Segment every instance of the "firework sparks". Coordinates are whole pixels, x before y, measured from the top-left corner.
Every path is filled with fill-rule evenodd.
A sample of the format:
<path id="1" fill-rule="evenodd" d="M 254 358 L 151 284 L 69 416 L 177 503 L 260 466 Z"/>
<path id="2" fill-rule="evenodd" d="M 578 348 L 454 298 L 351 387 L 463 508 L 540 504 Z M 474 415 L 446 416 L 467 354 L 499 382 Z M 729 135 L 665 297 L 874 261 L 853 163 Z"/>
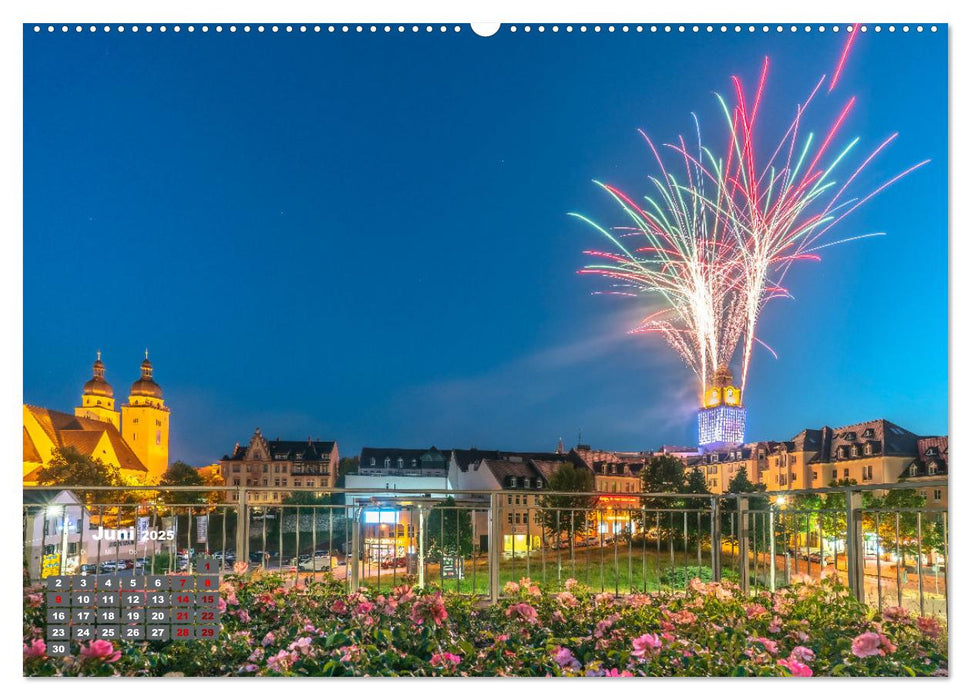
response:
<path id="1" fill-rule="evenodd" d="M 572 214 L 600 232 L 613 245 L 610 251 L 584 251 L 597 260 L 579 272 L 606 277 L 614 283 L 614 294 L 625 296 L 651 295 L 663 301 L 663 309 L 644 318 L 631 333 L 660 333 L 698 378 L 701 393 L 710 384 L 717 368 L 738 359 L 741 366 L 741 388 L 746 386 L 753 347 L 758 344 L 775 354 L 756 334 L 759 317 L 769 300 L 791 296 L 782 282 L 795 261 L 819 260 L 818 251 L 836 244 L 880 234 L 862 234 L 838 240 L 821 240 L 837 223 L 898 180 L 929 161 L 917 163 L 861 197 L 848 196 L 859 175 L 895 140 L 893 133 L 849 171 L 846 166 L 860 140 L 852 137 L 836 148 L 856 98 L 847 99 L 821 139 L 803 132 L 807 114 L 827 77 L 820 78 L 767 158 L 760 158 L 759 146 L 766 140 L 756 128 L 767 83 L 770 62 L 765 59 L 754 95 L 748 96 L 740 78 L 732 76 L 733 104 L 717 95 L 728 129 L 727 148 L 718 154 L 704 146 L 697 118 L 691 148 L 683 137 L 659 147 L 641 131 L 659 171 L 649 178 L 654 190 L 640 202 L 607 183 L 595 182 L 623 209 L 628 224 L 608 229 L 579 214 Z M 829 86 L 831 93 L 844 67 L 856 31 L 851 31 Z M 669 168 L 661 152 L 672 154 Z M 851 173 L 841 180 L 838 174 L 846 170 Z"/>

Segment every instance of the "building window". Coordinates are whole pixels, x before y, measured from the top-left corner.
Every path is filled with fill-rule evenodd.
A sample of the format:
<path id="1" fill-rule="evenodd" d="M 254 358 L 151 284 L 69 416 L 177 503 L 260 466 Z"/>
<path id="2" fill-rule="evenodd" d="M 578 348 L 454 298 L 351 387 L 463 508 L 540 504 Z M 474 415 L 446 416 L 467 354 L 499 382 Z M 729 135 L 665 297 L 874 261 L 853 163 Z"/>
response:
<path id="1" fill-rule="evenodd" d="M 834 469 L 832 471 L 832 479 L 835 480 L 837 479 L 837 471 L 838 470 Z"/>
<path id="2" fill-rule="evenodd" d="M 542 488 L 542 480 L 537 478 L 535 486 L 538 489 Z"/>
<path id="3" fill-rule="evenodd" d="M 515 514 L 515 524 L 521 524 L 521 515 L 518 511 Z"/>
<path id="4" fill-rule="evenodd" d="M 928 465 L 928 475 L 936 475 L 937 471 L 937 465 L 932 463 Z"/>
<path id="5" fill-rule="evenodd" d="M 936 501 L 941 501 L 942 499 L 942 490 L 940 489 L 935 489 L 933 493 L 933 499 Z"/>
<path id="6" fill-rule="evenodd" d="M 384 460 L 384 467 L 386 468 L 390 468 L 391 464 L 391 462 L 390 457 L 386 457 Z"/>
<path id="7" fill-rule="evenodd" d="M 530 485 L 531 481 L 529 477 L 525 477 L 524 480 L 524 488 L 530 488 Z"/>
<path id="8" fill-rule="evenodd" d="M 517 477 L 513 476 L 510 480 L 511 483 L 511 487 L 516 488 L 517 486 Z"/>
<path id="9" fill-rule="evenodd" d="M 507 505 L 512 505 L 512 495 L 507 495 Z"/>
<path id="10" fill-rule="evenodd" d="M 814 482 L 818 479 L 818 473 L 815 471 L 813 471 L 812 474 L 812 478 Z"/>
<path id="11" fill-rule="evenodd" d="M 514 513 L 510 512 L 507 514 L 508 524 L 513 524 L 513 514 Z"/>
<path id="12" fill-rule="evenodd" d="M 376 459 L 373 457 L 371 457 L 370 460 L 370 465 L 371 467 L 375 467 L 376 465 Z"/>
<path id="13" fill-rule="evenodd" d="M 520 498 L 519 494 L 516 494 L 515 497 L 515 505 L 520 505 Z"/>
<path id="14" fill-rule="evenodd" d="M 843 473 L 843 477 L 845 478 L 849 478 L 850 474 L 850 472 L 849 468 L 844 468 Z"/>
<path id="15" fill-rule="evenodd" d="M 918 467 L 917 464 L 912 464 L 909 468 L 909 473 L 911 477 L 915 477 L 916 476 L 918 471 Z"/>
<path id="16" fill-rule="evenodd" d="M 397 458 L 397 466 L 399 469 L 403 469 L 404 465 L 404 461 L 402 457 Z"/>

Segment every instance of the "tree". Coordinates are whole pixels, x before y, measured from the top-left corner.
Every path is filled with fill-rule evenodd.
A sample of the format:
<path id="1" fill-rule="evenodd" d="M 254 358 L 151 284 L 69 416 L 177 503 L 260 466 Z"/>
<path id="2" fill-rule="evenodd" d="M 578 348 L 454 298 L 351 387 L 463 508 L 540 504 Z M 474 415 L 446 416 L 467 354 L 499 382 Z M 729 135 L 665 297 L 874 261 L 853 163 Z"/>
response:
<path id="1" fill-rule="evenodd" d="M 703 512 L 687 513 L 686 523 L 689 541 L 686 545 L 696 545 L 699 539 L 703 540 L 710 534 L 710 512 Z M 687 494 L 710 494 L 704 473 L 696 464 L 689 472 L 688 476 L 679 492 Z M 705 499 L 691 498 L 683 500 L 681 505 L 688 510 L 700 511 L 705 510 L 708 503 Z M 683 527 L 679 534 L 683 540 Z"/>
<path id="2" fill-rule="evenodd" d="M 669 493 L 682 492 L 686 482 L 685 465 L 681 459 L 673 455 L 664 454 L 653 456 L 645 465 L 642 471 L 642 479 L 643 491 L 650 493 Z M 664 505 L 662 499 L 658 506 Z"/>
<path id="3" fill-rule="evenodd" d="M 38 471 L 38 484 L 46 485 L 93 486 L 120 486 L 124 484 L 119 468 L 113 465 L 107 464 L 96 458 L 82 454 L 74 448 L 68 447 L 55 450 L 52 460 Z"/>
<path id="4" fill-rule="evenodd" d="M 301 491 L 299 492 L 292 492 L 282 500 L 282 504 L 287 505 L 311 506 L 320 505 L 329 505 L 333 502 L 330 493 Z"/>
<path id="5" fill-rule="evenodd" d="M 681 493 L 694 494 L 709 494 L 710 492 L 708 488 L 706 479 L 704 474 L 698 466 L 694 466 L 690 471 L 686 480 L 683 486 L 680 490 Z M 692 499 L 693 503 L 697 499 Z"/>
<path id="6" fill-rule="evenodd" d="M 182 461 L 176 461 L 170 465 L 160 478 L 159 483 L 160 487 L 173 486 L 204 486 L 206 481 L 196 468 Z M 199 504 L 207 501 L 207 493 L 200 491 L 163 491 L 159 499 L 168 504 Z"/>
<path id="7" fill-rule="evenodd" d="M 458 555 L 466 558 L 472 554 L 472 519 L 468 509 L 456 507 L 455 499 L 450 496 L 441 503 L 435 505 L 429 513 L 425 525 L 426 550 L 432 560 L 441 561 L 442 555 Z"/>
<path id="8" fill-rule="evenodd" d="M 563 533 L 570 535 L 585 531 L 590 510 L 596 506 L 597 496 L 545 496 L 541 498 L 543 527 L 557 543 Z M 576 466 L 569 462 L 563 462 L 550 477 L 547 484 L 549 491 L 588 493 L 594 491 L 594 480 L 592 472 L 586 468 Z M 571 552 L 574 543 L 570 536 Z"/>

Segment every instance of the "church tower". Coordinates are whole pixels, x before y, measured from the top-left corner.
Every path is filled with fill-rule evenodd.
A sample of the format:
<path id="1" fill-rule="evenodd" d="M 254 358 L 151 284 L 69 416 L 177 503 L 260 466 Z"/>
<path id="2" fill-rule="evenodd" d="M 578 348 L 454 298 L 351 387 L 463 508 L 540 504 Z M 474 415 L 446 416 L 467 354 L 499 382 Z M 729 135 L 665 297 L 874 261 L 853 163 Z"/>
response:
<path id="1" fill-rule="evenodd" d="M 74 412 L 75 416 L 111 423 L 116 429 L 120 429 L 120 414 L 113 409 L 115 401 L 112 387 L 105 379 L 105 366 L 101 359 L 101 353 L 98 351 L 96 360 L 93 365 L 93 377 L 83 385 L 81 406 L 76 407 Z"/>
<path id="2" fill-rule="evenodd" d="M 156 482 L 168 467 L 169 420 L 170 409 L 164 406 L 162 390 L 152 377 L 153 369 L 146 349 L 145 358 L 141 365 L 141 378 L 132 384 L 128 403 L 122 407 L 122 436 L 148 470 L 150 481 Z"/>

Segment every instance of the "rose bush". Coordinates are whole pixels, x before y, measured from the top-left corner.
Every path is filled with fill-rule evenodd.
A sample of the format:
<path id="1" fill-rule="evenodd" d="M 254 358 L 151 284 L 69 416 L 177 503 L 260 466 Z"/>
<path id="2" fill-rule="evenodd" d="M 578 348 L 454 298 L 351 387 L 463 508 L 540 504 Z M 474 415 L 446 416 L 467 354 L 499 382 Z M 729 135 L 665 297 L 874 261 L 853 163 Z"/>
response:
<path id="1" fill-rule="evenodd" d="M 388 594 L 347 593 L 342 582 L 330 580 L 294 587 L 275 575 L 255 576 L 241 567 L 221 584 L 222 632 L 217 641 L 112 643 L 98 641 L 82 646 L 76 657 L 49 658 L 42 638 L 45 609 L 36 589 L 25 590 L 24 675 L 363 676 L 870 676 L 947 675 L 946 630 L 938 619 L 916 618 L 903 609 L 889 608 L 882 615 L 856 601 L 847 589 L 835 580 L 802 581 L 783 591 L 743 595 L 736 584 L 691 580 L 683 593 L 638 594 L 617 598 L 569 580 L 562 592 L 547 591 L 527 578 L 504 589 L 504 598 L 496 605 L 402 585 Z"/>

